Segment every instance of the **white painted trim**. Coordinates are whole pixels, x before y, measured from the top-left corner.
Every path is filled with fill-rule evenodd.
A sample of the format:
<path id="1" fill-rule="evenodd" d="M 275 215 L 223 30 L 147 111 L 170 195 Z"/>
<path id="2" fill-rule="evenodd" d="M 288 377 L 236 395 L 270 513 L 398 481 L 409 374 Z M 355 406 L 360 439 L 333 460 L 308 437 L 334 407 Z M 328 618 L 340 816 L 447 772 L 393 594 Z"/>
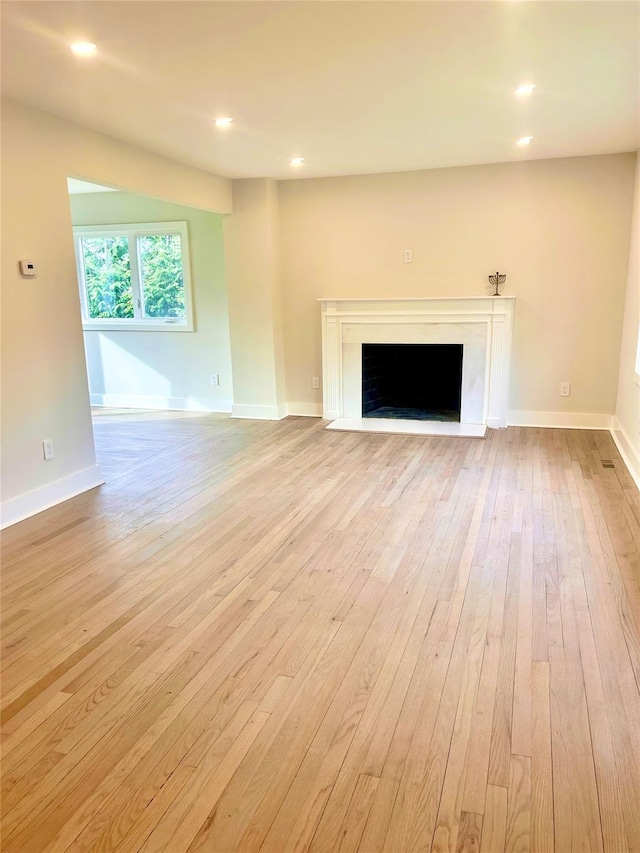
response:
<path id="1" fill-rule="evenodd" d="M 354 390 L 353 369 L 346 376 L 342 349 L 349 343 L 358 342 L 358 334 L 352 330 L 357 326 L 363 327 L 364 342 L 368 342 L 366 335 L 375 337 L 375 343 L 383 343 L 384 326 L 389 326 L 389 343 L 418 342 L 412 339 L 418 334 L 426 338 L 427 332 L 415 333 L 415 329 L 442 328 L 448 324 L 477 325 L 486 327 L 486 341 L 483 354 L 484 376 L 481 422 L 494 428 L 507 426 L 512 334 L 516 297 L 485 297 L 355 298 L 321 299 L 323 376 L 323 417 L 331 421 L 354 413 L 352 409 L 360 407 Z M 480 413 L 465 411 L 465 402 L 477 384 L 466 370 L 466 380 L 470 387 L 465 391 L 465 360 L 463 360 L 462 418 L 464 423 L 480 421 Z M 392 327 L 407 327 L 407 335 L 392 333 Z M 346 378 L 351 393 L 344 399 Z M 381 328 L 374 333 L 366 330 L 364 326 Z"/>
<path id="2" fill-rule="evenodd" d="M 639 490 L 640 490 L 640 455 L 633 446 L 628 436 L 622 427 L 618 419 L 614 415 L 612 427 L 610 431 L 613 439 L 626 467 Z"/>
<path id="3" fill-rule="evenodd" d="M 102 320 L 83 321 L 83 332 L 151 332 L 190 333 L 196 331 L 193 323 L 189 325 L 180 321 L 173 322 L 164 320 L 160 321 L 150 320 L 116 320 Z"/>
<path id="4" fill-rule="evenodd" d="M 232 413 L 232 400 L 189 397 L 185 398 L 136 395 L 98 394 L 91 393 L 90 398 L 91 406 L 102 406 L 112 408 L 122 408 L 202 412 L 223 413 Z"/>
<path id="5" fill-rule="evenodd" d="M 327 302 L 369 302 L 373 301 L 380 302 L 412 302 L 419 301 L 423 302 L 434 301 L 483 301 L 487 299 L 499 298 L 501 300 L 515 300 L 515 295 L 508 295 L 497 297 L 488 295 L 484 296 L 467 296 L 455 297 L 451 296 L 431 297 L 382 297 L 373 299 L 361 297 L 322 297 L 315 300 L 320 303 Z"/>
<path id="6" fill-rule="evenodd" d="M 287 408 L 286 404 L 270 405 L 232 404 L 232 417 L 236 418 L 266 420 L 280 420 L 287 416 Z"/>
<path id="7" fill-rule="evenodd" d="M 0 528 L 5 528 L 96 487 L 101 485 L 105 482 L 101 474 L 99 465 L 95 465 L 76 472 L 46 485 L 3 502 L 0 507 L 1 520 Z"/>
<path id="8" fill-rule="evenodd" d="M 613 416 L 608 414 L 591 413 L 558 412 L 536 411 L 525 411 L 509 410 L 508 415 L 508 426 L 515 426 L 576 429 L 610 430 Z"/>
<path id="9" fill-rule="evenodd" d="M 150 331 L 195 332 L 191 276 L 190 248 L 187 221 L 160 221 L 148 223 L 129 223 L 106 225 L 96 225 L 74 226 L 73 230 L 76 254 L 76 262 L 84 331 Z M 108 236 L 113 234 L 126 237 L 129 243 L 131 281 L 135 318 L 92 319 L 88 315 L 84 263 L 81 243 L 82 237 L 93 237 Z M 144 299 L 137 247 L 137 238 L 143 236 L 168 235 L 180 235 L 184 298 L 185 302 L 185 318 L 168 319 L 164 318 L 145 318 L 141 316 L 140 304 L 144 303 Z"/>
<path id="10" fill-rule="evenodd" d="M 287 409 L 288 415 L 294 416 L 311 417 L 322 417 L 322 404 L 316 403 L 293 402 L 287 404 Z"/>

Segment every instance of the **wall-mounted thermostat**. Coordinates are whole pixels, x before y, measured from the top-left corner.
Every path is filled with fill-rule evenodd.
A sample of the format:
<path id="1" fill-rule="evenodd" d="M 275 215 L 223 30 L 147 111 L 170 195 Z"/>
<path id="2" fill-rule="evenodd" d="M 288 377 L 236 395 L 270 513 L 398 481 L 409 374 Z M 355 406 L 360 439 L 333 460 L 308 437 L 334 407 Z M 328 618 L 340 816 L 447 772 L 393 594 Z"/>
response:
<path id="1" fill-rule="evenodd" d="M 21 275 L 27 277 L 33 277 L 37 276 L 37 266 L 34 261 L 26 260 L 19 260 L 19 266 Z"/>

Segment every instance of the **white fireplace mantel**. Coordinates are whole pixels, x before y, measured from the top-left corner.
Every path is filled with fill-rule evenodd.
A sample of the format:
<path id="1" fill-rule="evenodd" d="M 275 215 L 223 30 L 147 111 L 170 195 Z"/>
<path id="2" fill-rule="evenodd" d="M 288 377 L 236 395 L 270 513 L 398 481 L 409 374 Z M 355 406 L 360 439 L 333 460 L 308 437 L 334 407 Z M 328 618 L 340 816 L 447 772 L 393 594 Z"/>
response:
<path id="1" fill-rule="evenodd" d="M 515 306 L 515 296 L 456 297 L 320 299 L 322 311 L 323 391 L 323 417 L 330 420 L 361 417 L 362 386 L 361 343 L 461 343 L 463 347 L 463 362 L 461 423 L 480 424 L 490 427 L 507 427 L 512 332 Z"/>

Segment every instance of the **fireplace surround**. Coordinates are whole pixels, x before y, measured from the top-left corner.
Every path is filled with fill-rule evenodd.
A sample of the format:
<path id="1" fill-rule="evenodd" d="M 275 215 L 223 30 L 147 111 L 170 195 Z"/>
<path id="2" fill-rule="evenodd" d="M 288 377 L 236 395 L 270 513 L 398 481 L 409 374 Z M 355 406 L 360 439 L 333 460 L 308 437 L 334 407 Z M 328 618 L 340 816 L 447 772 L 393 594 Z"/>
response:
<path id="1" fill-rule="evenodd" d="M 430 432 L 428 421 L 401 422 L 397 419 L 386 425 L 376 418 L 363 418 L 362 361 L 363 344 L 426 344 L 461 345 L 463 350 L 460 413 L 459 429 L 450 434 L 484 434 L 484 427 L 500 428 L 507 425 L 512 332 L 516 297 L 487 297 L 380 299 L 322 299 L 323 403 L 323 417 L 334 422 L 333 428 L 353 428 L 374 431 Z M 433 422 L 433 434 L 446 434 L 446 424 Z M 463 431 L 466 424 L 470 431 Z"/>

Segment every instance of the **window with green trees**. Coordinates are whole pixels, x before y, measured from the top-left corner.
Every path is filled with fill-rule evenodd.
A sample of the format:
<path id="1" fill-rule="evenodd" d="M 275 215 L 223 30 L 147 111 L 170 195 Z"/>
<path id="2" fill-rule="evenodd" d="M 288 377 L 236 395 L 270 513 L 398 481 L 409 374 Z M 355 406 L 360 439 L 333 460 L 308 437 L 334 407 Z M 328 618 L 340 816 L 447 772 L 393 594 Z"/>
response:
<path id="1" fill-rule="evenodd" d="M 183 329 L 192 327 L 189 281 L 188 246 L 186 223 L 158 223 L 108 226 L 84 226 L 74 228 L 83 317 L 85 328 L 168 328 L 172 326 Z"/>

